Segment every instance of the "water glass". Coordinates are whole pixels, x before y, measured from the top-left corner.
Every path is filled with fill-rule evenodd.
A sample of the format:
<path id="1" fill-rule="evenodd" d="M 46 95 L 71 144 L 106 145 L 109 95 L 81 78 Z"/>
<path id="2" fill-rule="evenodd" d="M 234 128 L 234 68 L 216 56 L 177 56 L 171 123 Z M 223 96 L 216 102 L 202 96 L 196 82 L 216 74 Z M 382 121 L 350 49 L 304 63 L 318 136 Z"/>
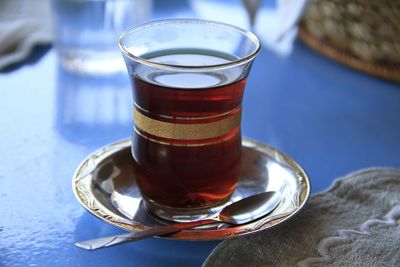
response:
<path id="1" fill-rule="evenodd" d="M 152 5 L 152 0 L 53 0 L 54 43 L 58 56 L 60 65 L 65 69 L 71 72 L 86 75 L 104 75 L 113 74 L 124 71 L 124 63 L 120 56 L 117 41 L 121 33 L 132 27 L 149 19 Z"/>

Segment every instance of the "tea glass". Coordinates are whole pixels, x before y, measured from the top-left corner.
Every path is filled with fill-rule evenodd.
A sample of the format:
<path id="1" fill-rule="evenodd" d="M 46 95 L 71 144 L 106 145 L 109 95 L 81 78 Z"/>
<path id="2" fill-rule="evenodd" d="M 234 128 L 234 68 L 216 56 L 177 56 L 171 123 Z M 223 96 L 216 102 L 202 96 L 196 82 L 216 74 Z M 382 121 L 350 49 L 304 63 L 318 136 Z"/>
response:
<path id="1" fill-rule="evenodd" d="M 241 118 L 243 93 L 251 66 L 260 49 L 260 44 L 256 36 L 250 32 L 228 24 L 211 21 L 192 19 L 172 19 L 152 22 L 140 25 L 129 30 L 120 37 L 119 44 L 130 78 L 134 100 L 133 108 L 134 126 L 132 137 L 132 153 L 134 161 L 135 176 L 146 210 L 157 217 L 178 222 L 199 220 L 215 215 L 229 199 L 235 188 L 240 173 L 241 151 Z"/>

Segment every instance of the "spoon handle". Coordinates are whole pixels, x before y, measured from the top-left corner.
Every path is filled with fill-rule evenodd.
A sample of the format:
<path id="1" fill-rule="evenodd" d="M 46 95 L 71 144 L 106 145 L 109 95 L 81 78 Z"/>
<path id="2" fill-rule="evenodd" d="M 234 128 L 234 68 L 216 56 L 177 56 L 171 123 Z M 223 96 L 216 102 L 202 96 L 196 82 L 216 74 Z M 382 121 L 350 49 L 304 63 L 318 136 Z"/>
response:
<path id="1" fill-rule="evenodd" d="M 192 228 L 198 226 L 210 224 L 220 222 L 220 221 L 213 219 L 208 219 L 192 222 L 184 223 L 180 223 L 172 225 L 154 227 L 147 230 L 140 231 L 136 232 L 131 232 L 123 234 L 106 237 L 84 241 L 79 242 L 75 243 L 77 247 L 88 250 L 96 250 L 102 248 L 108 247 L 133 241 L 144 239 L 150 237 L 164 235 L 176 232 L 182 230 Z"/>

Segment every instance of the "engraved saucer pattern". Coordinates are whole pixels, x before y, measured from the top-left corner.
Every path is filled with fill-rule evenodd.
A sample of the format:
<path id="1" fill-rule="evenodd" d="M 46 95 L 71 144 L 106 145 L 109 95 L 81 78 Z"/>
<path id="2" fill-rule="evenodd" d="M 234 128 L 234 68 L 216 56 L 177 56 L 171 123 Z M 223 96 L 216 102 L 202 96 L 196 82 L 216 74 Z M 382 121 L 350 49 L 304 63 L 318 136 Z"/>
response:
<path id="1" fill-rule="evenodd" d="M 213 240 L 222 239 L 255 233 L 275 226 L 287 220 L 300 211 L 310 196 L 310 184 L 306 173 L 295 161 L 281 152 L 265 144 L 243 137 L 242 146 L 242 153 L 241 172 L 237 187 L 228 204 L 250 195 L 266 191 L 280 191 L 282 195 L 282 201 L 274 211 L 267 216 L 246 224 L 232 227 L 223 223 L 204 226 L 193 229 L 184 230 L 170 235 L 165 238 L 185 240 Z M 139 231 L 159 225 L 172 223 L 156 219 L 148 214 L 143 207 L 140 194 L 135 179 L 133 170 L 134 166 L 131 154 L 131 140 L 121 140 L 100 149 L 89 155 L 78 167 L 73 177 L 72 183 L 73 191 L 78 201 L 91 213 L 108 223 L 128 231 Z"/>

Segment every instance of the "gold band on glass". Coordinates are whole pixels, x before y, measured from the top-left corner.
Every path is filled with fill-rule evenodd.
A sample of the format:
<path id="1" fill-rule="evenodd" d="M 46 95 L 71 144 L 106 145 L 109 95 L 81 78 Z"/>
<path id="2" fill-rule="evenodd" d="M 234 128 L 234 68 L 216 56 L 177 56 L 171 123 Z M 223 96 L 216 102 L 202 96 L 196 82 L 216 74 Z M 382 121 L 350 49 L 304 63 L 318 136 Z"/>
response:
<path id="1" fill-rule="evenodd" d="M 134 116 L 135 126 L 142 131 L 149 134 L 157 137 L 180 140 L 200 140 L 213 138 L 227 134 L 236 128 L 240 126 L 241 118 L 241 111 L 238 112 L 226 118 L 214 122 L 204 123 L 185 124 L 166 122 L 154 119 L 147 116 L 135 109 L 134 112 Z"/>

